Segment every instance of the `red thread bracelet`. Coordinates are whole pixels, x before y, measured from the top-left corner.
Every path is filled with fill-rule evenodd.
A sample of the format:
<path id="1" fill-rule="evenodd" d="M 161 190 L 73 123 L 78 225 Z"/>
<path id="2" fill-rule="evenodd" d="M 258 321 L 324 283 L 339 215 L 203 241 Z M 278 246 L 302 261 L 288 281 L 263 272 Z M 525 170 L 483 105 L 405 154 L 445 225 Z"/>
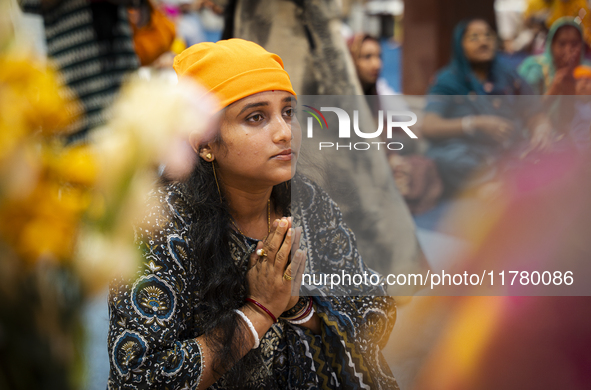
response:
<path id="1" fill-rule="evenodd" d="M 246 301 L 252 303 L 261 309 L 272 319 L 274 323 L 277 323 L 278 322 L 277 318 L 273 315 L 273 313 L 260 303 L 255 300 L 251 298 L 246 298 Z"/>

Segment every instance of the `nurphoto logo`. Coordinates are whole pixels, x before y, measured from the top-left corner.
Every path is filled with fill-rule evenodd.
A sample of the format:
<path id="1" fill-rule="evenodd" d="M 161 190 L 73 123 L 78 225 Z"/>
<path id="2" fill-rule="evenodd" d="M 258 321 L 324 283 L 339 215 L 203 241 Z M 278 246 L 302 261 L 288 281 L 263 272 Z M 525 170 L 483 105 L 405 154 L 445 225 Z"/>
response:
<path id="1" fill-rule="evenodd" d="M 386 111 L 386 120 L 384 124 L 384 110 L 378 110 L 377 126 L 377 130 L 369 132 L 361 131 L 359 123 L 359 110 L 353 110 L 353 131 L 357 137 L 365 139 L 376 139 L 379 141 L 369 142 L 342 143 L 338 142 L 319 142 L 319 150 L 330 148 L 354 150 L 368 150 L 374 146 L 379 150 L 381 145 L 385 145 L 389 150 L 401 150 L 404 145 L 400 142 L 388 142 L 380 141 L 385 126 L 386 128 L 386 137 L 389 141 L 393 136 L 393 129 L 398 128 L 402 129 L 411 139 L 417 139 L 416 134 L 409 128 L 418 122 L 416 114 L 410 111 Z M 310 106 L 304 105 L 308 109 L 303 111 L 311 115 L 307 119 L 307 138 L 313 138 L 314 130 L 314 118 L 322 130 L 329 131 L 328 122 L 322 112 L 332 112 L 337 115 L 338 123 L 338 139 L 351 139 L 351 119 L 349 114 L 343 109 L 336 107 L 321 107 L 320 110 Z M 406 117 L 411 119 L 405 121 Z"/>

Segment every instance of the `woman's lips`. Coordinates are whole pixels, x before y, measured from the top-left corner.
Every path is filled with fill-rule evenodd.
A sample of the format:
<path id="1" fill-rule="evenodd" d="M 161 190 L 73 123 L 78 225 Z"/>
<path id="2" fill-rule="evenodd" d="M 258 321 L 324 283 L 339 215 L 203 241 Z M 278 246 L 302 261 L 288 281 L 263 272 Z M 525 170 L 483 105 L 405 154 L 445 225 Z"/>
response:
<path id="1" fill-rule="evenodd" d="M 288 161 L 292 160 L 293 154 L 291 149 L 287 149 L 276 155 L 271 158 L 283 161 Z"/>

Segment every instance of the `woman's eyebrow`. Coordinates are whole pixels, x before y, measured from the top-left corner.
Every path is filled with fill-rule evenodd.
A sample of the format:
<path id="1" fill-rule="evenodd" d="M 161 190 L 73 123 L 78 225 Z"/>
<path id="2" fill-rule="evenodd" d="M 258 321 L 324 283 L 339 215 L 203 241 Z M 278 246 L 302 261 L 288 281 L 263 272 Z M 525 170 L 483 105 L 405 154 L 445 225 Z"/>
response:
<path id="1" fill-rule="evenodd" d="M 268 102 L 259 102 L 255 103 L 247 104 L 246 107 L 245 105 L 238 115 L 240 115 L 245 111 L 251 108 L 256 107 L 264 106 L 268 106 Z"/>

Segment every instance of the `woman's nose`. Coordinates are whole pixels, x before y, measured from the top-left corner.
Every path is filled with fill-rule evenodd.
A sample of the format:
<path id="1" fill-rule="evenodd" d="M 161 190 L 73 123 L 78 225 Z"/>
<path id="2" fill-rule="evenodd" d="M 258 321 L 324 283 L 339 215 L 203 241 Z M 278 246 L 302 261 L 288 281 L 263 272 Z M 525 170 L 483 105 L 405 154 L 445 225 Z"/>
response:
<path id="1" fill-rule="evenodd" d="M 568 51 L 569 56 L 575 56 L 579 48 L 576 46 L 572 45 L 568 47 Z"/>
<path id="2" fill-rule="evenodd" d="M 380 58 L 378 56 L 374 61 L 374 68 L 379 72 L 381 72 L 382 66 L 382 62 Z"/>
<path id="3" fill-rule="evenodd" d="M 291 124 L 286 122 L 282 116 L 280 116 L 274 121 L 276 122 L 273 127 L 274 129 L 273 138 L 274 136 L 274 142 L 283 142 L 291 140 L 293 137 L 291 129 Z"/>

